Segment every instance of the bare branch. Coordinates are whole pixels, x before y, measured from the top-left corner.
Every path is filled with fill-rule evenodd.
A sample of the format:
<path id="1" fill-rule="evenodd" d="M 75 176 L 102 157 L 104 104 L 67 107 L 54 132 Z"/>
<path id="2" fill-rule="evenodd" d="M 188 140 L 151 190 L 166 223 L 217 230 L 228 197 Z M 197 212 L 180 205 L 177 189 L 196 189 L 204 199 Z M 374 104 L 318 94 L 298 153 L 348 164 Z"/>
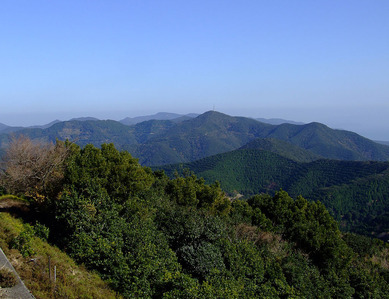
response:
<path id="1" fill-rule="evenodd" d="M 17 194 L 22 194 L 40 200 L 52 194 L 60 184 L 63 178 L 65 164 L 64 163 L 70 152 L 69 147 L 63 142 L 51 143 L 34 141 L 24 136 L 12 137 L 12 138 L 0 165 L 1 170 L 0 177 L 2 185 L 10 192 Z"/>

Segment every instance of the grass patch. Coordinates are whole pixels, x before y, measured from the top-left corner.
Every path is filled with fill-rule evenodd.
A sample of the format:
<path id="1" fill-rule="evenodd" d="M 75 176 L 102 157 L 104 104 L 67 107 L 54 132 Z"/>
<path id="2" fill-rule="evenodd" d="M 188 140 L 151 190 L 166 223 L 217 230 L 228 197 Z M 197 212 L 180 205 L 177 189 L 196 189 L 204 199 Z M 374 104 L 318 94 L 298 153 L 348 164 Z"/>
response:
<path id="1" fill-rule="evenodd" d="M 110 289 L 108 284 L 101 279 L 98 274 L 88 271 L 83 267 L 77 264 L 68 256 L 56 247 L 39 238 L 34 236 L 31 241 L 30 246 L 33 248 L 34 254 L 28 257 L 23 257 L 20 251 L 16 249 L 10 249 L 10 243 L 23 232 L 24 228 L 22 221 L 13 217 L 8 213 L 2 212 L 0 215 L 0 245 L 17 272 L 27 287 L 33 294 L 37 298 L 122 298 Z M 55 271 L 56 275 L 54 279 Z"/>
<path id="2" fill-rule="evenodd" d="M 13 200 L 22 202 L 27 203 L 29 203 L 28 200 L 25 199 L 14 195 L 1 195 L 0 197 L 0 201 L 5 200 Z"/>

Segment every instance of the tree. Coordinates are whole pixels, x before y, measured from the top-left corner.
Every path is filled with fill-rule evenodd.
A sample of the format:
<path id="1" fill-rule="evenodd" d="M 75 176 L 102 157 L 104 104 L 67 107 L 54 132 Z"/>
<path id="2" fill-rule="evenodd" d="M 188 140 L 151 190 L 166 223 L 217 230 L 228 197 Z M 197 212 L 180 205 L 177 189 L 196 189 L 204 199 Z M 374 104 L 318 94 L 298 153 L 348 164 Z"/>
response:
<path id="1" fill-rule="evenodd" d="M 66 186 L 73 186 L 79 190 L 83 190 L 84 195 L 88 196 L 88 190 L 94 185 L 98 185 L 105 189 L 111 199 L 123 203 L 130 197 L 147 190 L 151 187 L 155 180 L 151 170 L 149 168 L 143 167 L 139 164 L 137 159 L 133 158 L 127 151 L 118 151 L 111 142 L 111 144 L 103 144 L 100 149 L 90 144 L 86 145 L 82 150 L 78 148 L 68 161 L 65 176 Z"/>
<path id="2" fill-rule="evenodd" d="M 22 135 L 17 137 L 13 136 L 1 162 L 0 173 L 1 184 L 5 187 L 7 191 L 11 193 L 24 195 L 34 199 L 39 202 L 44 200 L 48 197 L 57 193 L 61 185 L 64 174 L 65 162 L 70 153 L 70 144 L 65 142 L 57 141 L 56 144 L 40 141 L 34 141 Z"/>

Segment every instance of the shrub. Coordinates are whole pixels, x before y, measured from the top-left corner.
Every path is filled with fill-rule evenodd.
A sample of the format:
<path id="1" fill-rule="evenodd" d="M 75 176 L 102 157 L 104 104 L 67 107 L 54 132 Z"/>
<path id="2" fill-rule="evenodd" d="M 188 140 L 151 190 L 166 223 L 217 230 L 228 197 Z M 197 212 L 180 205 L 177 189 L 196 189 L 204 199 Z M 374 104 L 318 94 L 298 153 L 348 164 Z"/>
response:
<path id="1" fill-rule="evenodd" d="M 8 269 L 2 268 L 4 269 L 0 269 L 0 287 L 3 288 L 9 288 L 15 286 L 17 282 L 15 275 Z"/>
<path id="2" fill-rule="evenodd" d="M 37 221 L 33 227 L 33 229 L 34 235 L 42 239 L 47 241 L 49 236 L 49 232 L 50 232 L 49 228 L 42 224 L 38 222 Z"/>
<path id="3" fill-rule="evenodd" d="M 34 232 L 33 227 L 27 224 L 23 224 L 24 229 L 18 236 L 12 239 L 10 243 L 10 247 L 19 250 L 23 257 L 27 257 L 33 255 L 35 252 L 31 244 L 32 243 L 32 239 L 34 236 Z"/>

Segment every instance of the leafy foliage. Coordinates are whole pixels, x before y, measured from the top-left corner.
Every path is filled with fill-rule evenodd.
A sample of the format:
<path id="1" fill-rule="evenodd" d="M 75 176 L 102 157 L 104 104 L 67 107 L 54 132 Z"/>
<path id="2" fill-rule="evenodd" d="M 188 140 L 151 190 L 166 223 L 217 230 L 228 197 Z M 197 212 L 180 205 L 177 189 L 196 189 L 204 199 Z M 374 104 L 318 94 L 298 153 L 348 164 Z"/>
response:
<path id="1" fill-rule="evenodd" d="M 56 247 L 49 244 L 44 240 L 34 237 L 31 240 L 31 246 L 36 253 L 31 257 L 24 258 L 18 250 L 14 249 L 9 249 L 9 245 L 14 237 L 18 236 L 24 231 L 24 226 L 20 218 L 15 218 L 6 212 L 0 211 L 0 246 L 5 253 L 24 283 L 36 298 L 123 298 L 108 288 L 108 284 L 101 279 L 96 273 L 86 271 L 84 267 L 76 265 L 74 261 Z M 50 280 L 48 269 L 48 257 L 51 257 L 51 271 L 52 275 Z M 56 266 L 56 282 L 53 281 L 53 267 Z M 32 230 L 36 231 L 36 226 L 34 225 Z"/>
<path id="2" fill-rule="evenodd" d="M 341 225 L 342 230 L 348 230 L 368 235 L 372 233 L 386 240 L 388 236 L 380 233 L 388 231 L 389 227 L 388 207 L 389 191 L 389 162 L 374 162 L 323 160 L 318 160 L 308 163 L 301 163 L 287 159 L 271 152 L 253 149 L 242 149 L 240 150 L 218 155 L 182 165 L 173 165 L 162 167 L 170 177 L 172 172 L 187 169 L 204 178 L 206 182 L 219 181 L 222 188 L 231 194 L 240 193 L 248 196 L 253 194 L 266 193 L 272 194 L 280 188 L 287 190 L 292 196 L 296 197 L 301 194 L 305 197 L 320 200 L 329 210 L 335 218 Z"/>
<path id="3" fill-rule="evenodd" d="M 322 203 L 309 201 L 301 196 L 294 199 L 285 191 L 251 196 L 248 200 L 227 198 L 218 182 L 208 185 L 189 171 L 182 177 L 169 178 L 161 171 L 152 172 L 149 168 L 142 167 L 128 152 L 119 151 L 111 144 L 104 144 L 99 149 L 90 144 L 82 149 L 75 147 L 66 161 L 66 168 L 61 193 L 38 206 L 40 213 L 33 215 L 50 230 L 49 240 L 70 254 L 76 261 L 97 272 L 108 282 L 112 288 L 127 298 L 293 298 L 384 297 L 389 293 L 388 274 L 386 266 L 388 249 L 380 243 L 368 244 L 376 248 L 367 252 L 363 241 L 354 239 L 342 235 L 336 222 Z M 40 224 L 28 230 L 31 234 L 45 233 L 44 227 Z M 284 163 L 293 169 L 298 163 L 285 159 Z M 276 165 L 273 170 L 281 176 L 283 167 Z M 354 181 L 355 175 L 350 174 L 349 179 Z M 276 159 L 270 152 L 269 159 Z"/>
<path id="4" fill-rule="evenodd" d="M 23 257 L 27 257 L 32 255 L 36 253 L 32 246 L 32 240 L 34 235 L 34 231 L 32 227 L 30 225 L 26 224 L 24 226 L 24 230 L 10 242 L 10 247 L 19 250 Z"/>

